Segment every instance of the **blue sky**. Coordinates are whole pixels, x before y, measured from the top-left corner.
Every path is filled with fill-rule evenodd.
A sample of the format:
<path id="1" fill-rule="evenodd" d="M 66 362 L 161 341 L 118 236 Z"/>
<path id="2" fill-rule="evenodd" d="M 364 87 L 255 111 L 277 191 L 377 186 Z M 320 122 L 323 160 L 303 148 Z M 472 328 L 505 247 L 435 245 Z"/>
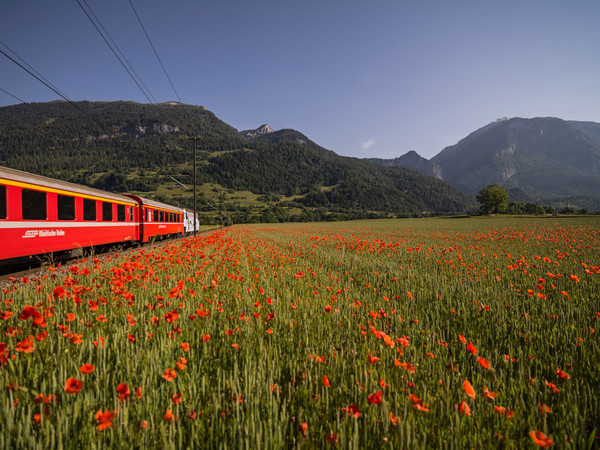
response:
<path id="1" fill-rule="evenodd" d="M 183 103 L 203 105 L 238 130 L 254 128 L 268 122 L 274 129 L 295 128 L 319 144 L 344 156 L 393 158 L 413 150 L 428 158 L 496 118 L 553 116 L 571 120 L 600 121 L 600 5 L 599 1 L 517 0 L 492 1 L 478 0 L 429 1 L 345 0 L 255 0 L 131 0 L 136 9 Z M 148 102 L 74 0 L 3 1 L 0 7 L 0 40 L 73 100 Z M 128 0 L 86 0 L 158 102 L 177 99 L 136 18 Z M 58 99 L 57 95 L 0 54 L 0 87 L 26 102 L 43 102 Z M 19 102 L 0 90 L 0 107 Z"/>

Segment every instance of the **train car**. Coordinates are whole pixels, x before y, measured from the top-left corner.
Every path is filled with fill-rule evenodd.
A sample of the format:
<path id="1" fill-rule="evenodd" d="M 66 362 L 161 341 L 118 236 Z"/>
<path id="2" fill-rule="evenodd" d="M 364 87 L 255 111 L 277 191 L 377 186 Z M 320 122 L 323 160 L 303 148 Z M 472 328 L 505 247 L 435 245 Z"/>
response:
<path id="1" fill-rule="evenodd" d="M 0 260 L 51 253 L 74 249 L 99 246 L 107 244 L 140 240 L 141 233 L 140 218 L 140 203 L 131 197 L 104 192 L 100 190 L 3 167 L 0 167 Z"/>
<path id="2" fill-rule="evenodd" d="M 187 234 L 193 233 L 195 230 L 199 230 L 199 222 L 197 213 L 194 217 L 194 212 L 190 211 L 184 209 L 184 232 Z M 195 218 L 196 226 L 194 229 L 194 219 Z"/>
<path id="3" fill-rule="evenodd" d="M 128 195 L 129 198 L 136 201 L 139 206 L 140 228 L 139 240 L 144 243 L 157 238 L 161 239 L 168 237 L 181 236 L 184 232 L 184 210 L 180 208 L 152 200 L 147 199 L 134 195 Z"/>

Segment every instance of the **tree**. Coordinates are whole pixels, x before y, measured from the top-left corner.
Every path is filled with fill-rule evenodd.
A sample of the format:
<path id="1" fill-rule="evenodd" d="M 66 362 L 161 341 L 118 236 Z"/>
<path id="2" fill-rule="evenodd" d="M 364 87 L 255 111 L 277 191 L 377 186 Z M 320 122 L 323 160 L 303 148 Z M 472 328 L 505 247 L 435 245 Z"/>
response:
<path id="1" fill-rule="evenodd" d="M 476 197 L 477 200 L 481 205 L 482 210 L 488 213 L 492 212 L 496 213 L 504 211 L 508 208 L 508 193 L 505 188 L 497 184 L 492 184 L 482 188 Z"/>

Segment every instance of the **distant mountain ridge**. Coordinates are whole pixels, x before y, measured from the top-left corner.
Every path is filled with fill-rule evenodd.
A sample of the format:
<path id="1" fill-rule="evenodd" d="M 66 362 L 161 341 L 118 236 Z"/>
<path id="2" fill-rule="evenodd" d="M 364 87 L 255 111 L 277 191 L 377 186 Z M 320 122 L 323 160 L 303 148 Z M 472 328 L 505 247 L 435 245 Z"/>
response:
<path id="1" fill-rule="evenodd" d="M 391 167 L 397 167 L 397 166 L 409 168 L 416 170 L 424 174 L 438 179 L 442 179 L 442 168 L 437 164 L 419 155 L 416 151 L 413 150 L 397 158 L 389 159 L 367 158 L 368 161 L 381 165 Z"/>
<path id="2" fill-rule="evenodd" d="M 550 197 L 576 195 L 600 195 L 600 124 L 570 121 L 554 118 L 537 118 L 531 119 L 513 118 L 498 121 L 481 128 L 460 141 L 455 145 L 446 148 L 430 160 L 442 166 L 442 177 L 465 192 L 475 192 L 483 185 L 497 183 L 509 188 L 520 188 L 537 196 Z"/>
<path id="3" fill-rule="evenodd" d="M 497 183 L 510 190 L 519 189 L 522 193 L 521 198 L 543 199 L 594 198 L 600 203 L 600 124 L 592 122 L 567 121 L 557 118 L 545 117 L 541 118 L 503 118 L 474 131 L 455 145 L 447 147 L 428 161 L 413 164 L 413 168 L 427 174 L 431 174 L 431 167 L 425 163 L 436 165 L 441 169 L 438 173 L 442 179 L 449 182 L 464 192 L 470 194 L 476 193 L 482 186 Z M 392 160 L 374 161 L 384 165 L 400 164 L 409 154 L 414 161 L 415 156 L 410 153 Z"/>

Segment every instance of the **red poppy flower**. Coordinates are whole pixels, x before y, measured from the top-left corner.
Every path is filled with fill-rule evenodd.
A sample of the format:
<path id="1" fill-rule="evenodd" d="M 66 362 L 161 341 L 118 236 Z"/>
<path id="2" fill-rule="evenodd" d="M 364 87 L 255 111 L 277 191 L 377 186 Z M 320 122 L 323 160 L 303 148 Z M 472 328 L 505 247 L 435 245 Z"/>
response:
<path id="1" fill-rule="evenodd" d="M 467 350 L 470 352 L 474 355 L 476 355 L 477 351 L 478 351 L 472 343 L 473 342 L 469 342 L 469 344 L 467 346 Z"/>
<path id="2" fill-rule="evenodd" d="M 461 401 L 460 405 L 455 404 L 455 408 L 459 409 L 460 413 L 467 416 L 471 416 L 471 412 L 470 408 L 466 402 L 462 401 Z"/>
<path id="3" fill-rule="evenodd" d="M 342 408 L 342 411 L 347 412 L 348 415 L 354 417 L 354 418 L 358 418 L 360 415 L 359 407 L 353 403 L 346 408 Z"/>
<path id="4" fill-rule="evenodd" d="M 165 370 L 162 375 L 164 379 L 168 381 L 172 381 L 177 377 L 177 373 L 173 369 L 169 368 Z"/>
<path id="5" fill-rule="evenodd" d="M 327 375 L 324 375 L 323 380 L 323 385 L 328 388 L 330 388 L 331 387 Z"/>
<path id="6" fill-rule="evenodd" d="M 487 369 L 489 369 L 491 368 L 490 363 L 489 361 L 480 356 L 477 361 L 481 366 Z"/>
<path id="7" fill-rule="evenodd" d="M 329 432 L 326 437 L 328 442 L 333 446 L 337 446 L 338 442 L 338 435 L 332 431 Z"/>
<path id="8" fill-rule="evenodd" d="M 168 409 L 167 409 L 165 414 L 164 414 L 162 418 L 166 421 L 171 423 L 177 421 L 177 417 L 173 414 L 172 410 Z"/>
<path id="9" fill-rule="evenodd" d="M 108 428 L 113 426 L 112 420 L 116 415 L 117 411 L 105 410 L 107 411 L 98 410 L 94 417 L 98 421 L 97 430 L 101 431 Z"/>
<path id="10" fill-rule="evenodd" d="M 538 431 L 533 431 L 528 434 L 532 437 L 532 438 L 535 444 L 541 447 L 549 447 L 554 445 L 552 438 L 545 436 L 544 432 Z"/>
<path id="11" fill-rule="evenodd" d="M 304 438 L 306 438 L 306 431 L 308 427 L 308 426 L 307 422 L 299 423 L 300 429 Z"/>
<path id="12" fill-rule="evenodd" d="M 514 411 L 501 406 L 494 406 L 494 411 L 499 414 L 506 416 L 507 418 L 511 418 L 514 417 L 515 413 Z"/>
<path id="13" fill-rule="evenodd" d="M 65 293 L 65 291 L 63 287 L 62 286 L 58 286 L 53 290 L 53 294 L 54 298 L 59 299 L 63 297 Z"/>
<path id="14" fill-rule="evenodd" d="M 86 363 L 88 364 L 84 364 L 80 367 L 80 371 L 82 374 L 86 374 L 86 375 L 91 373 L 95 370 L 95 366 L 92 364 Z"/>
<path id="15" fill-rule="evenodd" d="M 190 348 L 190 344 L 185 342 L 180 345 L 180 347 L 181 347 L 183 351 L 188 352 Z"/>
<path id="16" fill-rule="evenodd" d="M 73 378 L 68 378 L 65 384 L 65 392 L 68 394 L 75 394 L 79 393 L 83 386 L 83 381 Z"/>
<path id="17" fill-rule="evenodd" d="M 369 404 L 380 404 L 381 402 L 382 391 L 380 390 L 376 392 L 376 393 L 368 395 L 368 397 L 367 399 Z"/>
<path id="18" fill-rule="evenodd" d="M 24 340 L 20 342 L 16 345 L 15 351 L 20 352 L 26 353 L 30 353 L 34 351 L 34 337 L 31 335 Z"/>
<path id="19" fill-rule="evenodd" d="M 369 356 L 368 357 L 368 361 L 370 364 L 374 364 L 378 362 L 381 359 L 373 356 L 373 352 L 371 351 Z"/>
<path id="20" fill-rule="evenodd" d="M 490 392 L 486 386 L 484 390 L 484 396 L 489 399 L 494 400 L 496 395 L 498 395 L 494 392 Z"/>
<path id="21" fill-rule="evenodd" d="M 428 407 L 423 402 L 420 398 L 413 394 L 410 394 L 410 399 L 412 403 L 413 408 L 418 409 L 416 410 L 421 411 L 428 412 L 429 411 Z"/>
<path id="22" fill-rule="evenodd" d="M 124 383 L 120 383 L 117 387 L 116 389 L 118 394 L 119 394 L 119 398 L 118 399 L 121 403 L 129 398 L 130 394 L 130 389 L 128 385 Z"/>
<path id="23" fill-rule="evenodd" d="M 181 392 L 177 392 L 179 393 L 173 394 L 170 397 L 174 405 L 182 403 L 181 402 L 182 393 Z"/>
<path id="24" fill-rule="evenodd" d="M 466 379 L 463 383 L 463 387 L 465 391 L 468 396 L 474 399 L 476 396 L 475 390 L 474 389 L 470 382 L 467 380 Z"/>
<path id="25" fill-rule="evenodd" d="M 45 331 L 41 332 L 35 337 L 35 340 L 40 341 L 44 341 L 47 337 L 47 332 Z"/>

